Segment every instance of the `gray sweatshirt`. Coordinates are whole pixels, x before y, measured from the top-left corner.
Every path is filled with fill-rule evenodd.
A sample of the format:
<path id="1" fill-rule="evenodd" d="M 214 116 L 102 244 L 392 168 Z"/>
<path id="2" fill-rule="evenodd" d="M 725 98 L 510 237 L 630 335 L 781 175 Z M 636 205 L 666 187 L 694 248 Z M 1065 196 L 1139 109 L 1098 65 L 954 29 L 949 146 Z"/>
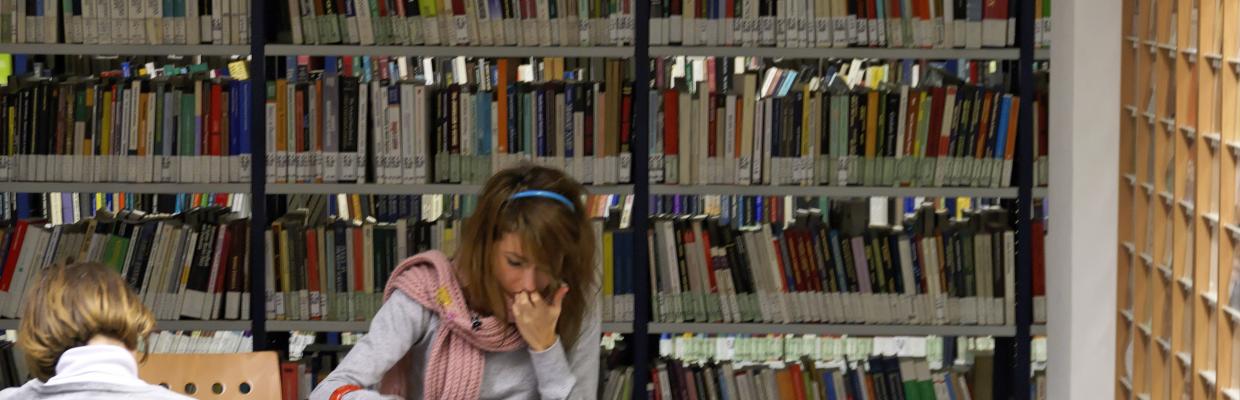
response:
<path id="1" fill-rule="evenodd" d="M 137 365 L 133 354 L 121 347 L 109 345 L 89 345 L 69 349 L 63 353 L 56 366 L 56 374 L 45 383 L 36 379 L 29 381 L 22 387 L 0 390 L 0 400 L 133 400 L 137 399 L 164 400 L 192 400 L 191 398 L 170 391 L 162 387 L 148 384 L 139 379 Z"/>
<path id="2" fill-rule="evenodd" d="M 566 351 L 559 340 L 550 348 L 542 352 L 535 352 L 525 348 L 509 352 L 485 354 L 485 363 L 480 394 L 482 399 L 592 399 L 597 397 L 601 325 L 595 306 L 591 306 L 585 317 L 581 333 L 572 351 Z M 440 319 L 435 314 L 402 293 L 396 291 L 382 306 L 371 322 L 369 333 L 360 340 L 337 367 L 311 394 L 310 400 L 327 400 L 336 388 L 348 384 L 369 387 L 376 385 L 387 371 L 408 352 L 413 353 L 407 389 L 408 399 L 422 399 L 423 375 Z M 356 391 L 344 396 L 344 400 L 398 399 L 392 396 L 381 396 L 375 391 Z"/>

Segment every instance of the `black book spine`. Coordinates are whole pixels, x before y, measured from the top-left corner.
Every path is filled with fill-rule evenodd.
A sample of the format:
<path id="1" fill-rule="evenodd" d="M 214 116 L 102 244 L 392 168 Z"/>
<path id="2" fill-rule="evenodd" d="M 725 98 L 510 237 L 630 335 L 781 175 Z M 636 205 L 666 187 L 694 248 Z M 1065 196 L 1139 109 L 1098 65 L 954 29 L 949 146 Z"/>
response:
<path id="1" fill-rule="evenodd" d="M 337 131 L 340 135 L 339 142 L 339 152 L 343 155 L 340 159 L 345 170 L 356 169 L 352 155 L 358 151 L 358 117 L 364 118 L 366 116 L 359 116 L 360 98 L 359 78 L 351 76 L 340 76 L 340 116 L 337 120 L 340 125 Z M 362 176 L 357 178 L 364 179 Z"/>

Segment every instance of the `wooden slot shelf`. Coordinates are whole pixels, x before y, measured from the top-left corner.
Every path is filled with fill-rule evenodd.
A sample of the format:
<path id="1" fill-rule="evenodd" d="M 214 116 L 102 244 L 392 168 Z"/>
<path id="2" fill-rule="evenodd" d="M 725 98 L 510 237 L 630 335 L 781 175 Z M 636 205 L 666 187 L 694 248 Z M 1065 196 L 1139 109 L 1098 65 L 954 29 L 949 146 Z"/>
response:
<path id="1" fill-rule="evenodd" d="M 1222 390 L 1223 396 L 1229 400 L 1240 400 L 1240 389 L 1232 388 L 1230 389 L 1226 389 Z"/>
<path id="2" fill-rule="evenodd" d="M 1183 132 L 1186 138 L 1191 141 L 1195 139 L 1196 132 L 1196 128 L 1191 126 L 1184 125 L 1180 127 L 1180 131 Z"/>
<path id="3" fill-rule="evenodd" d="M 1229 321 L 1233 324 L 1240 325 L 1240 311 L 1232 307 L 1228 306 L 1221 307 L 1225 313 L 1228 317 Z"/>
<path id="4" fill-rule="evenodd" d="M 1191 353 L 1185 352 L 1180 352 L 1175 355 L 1183 367 L 1187 368 L 1191 367 L 1192 363 L 1192 358 Z"/>
<path id="5" fill-rule="evenodd" d="M 1218 304 L 1218 292 L 1203 292 L 1199 294 L 1201 297 L 1211 309 L 1216 308 Z"/>

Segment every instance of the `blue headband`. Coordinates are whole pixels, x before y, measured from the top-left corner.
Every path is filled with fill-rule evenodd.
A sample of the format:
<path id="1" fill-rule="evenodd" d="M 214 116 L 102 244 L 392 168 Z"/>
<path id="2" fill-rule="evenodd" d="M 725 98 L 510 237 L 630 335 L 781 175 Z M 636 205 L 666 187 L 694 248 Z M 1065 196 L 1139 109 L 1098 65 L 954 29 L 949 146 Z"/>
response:
<path id="1" fill-rule="evenodd" d="M 575 211 L 575 206 L 569 199 L 557 193 L 544 190 L 525 190 L 514 194 L 509 199 L 534 198 L 536 197 L 549 199 L 557 201 L 568 207 L 571 211 Z"/>

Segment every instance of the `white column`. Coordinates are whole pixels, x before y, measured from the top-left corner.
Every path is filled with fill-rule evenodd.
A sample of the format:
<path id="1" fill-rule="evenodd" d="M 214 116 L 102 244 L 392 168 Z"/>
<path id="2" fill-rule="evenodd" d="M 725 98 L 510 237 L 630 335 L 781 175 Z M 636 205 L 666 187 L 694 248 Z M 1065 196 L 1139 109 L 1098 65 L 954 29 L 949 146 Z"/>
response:
<path id="1" fill-rule="evenodd" d="M 1048 399 L 1115 399 L 1115 361 L 1117 258 L 1118 154 L 1119 150 L 1121 30 L 1122 0 L 1056 0 L 1052 14 L 1051 78 L 1049 108 L 1050 139 L 1049 237 L 1047 242 L 1048 348 Z"/>

